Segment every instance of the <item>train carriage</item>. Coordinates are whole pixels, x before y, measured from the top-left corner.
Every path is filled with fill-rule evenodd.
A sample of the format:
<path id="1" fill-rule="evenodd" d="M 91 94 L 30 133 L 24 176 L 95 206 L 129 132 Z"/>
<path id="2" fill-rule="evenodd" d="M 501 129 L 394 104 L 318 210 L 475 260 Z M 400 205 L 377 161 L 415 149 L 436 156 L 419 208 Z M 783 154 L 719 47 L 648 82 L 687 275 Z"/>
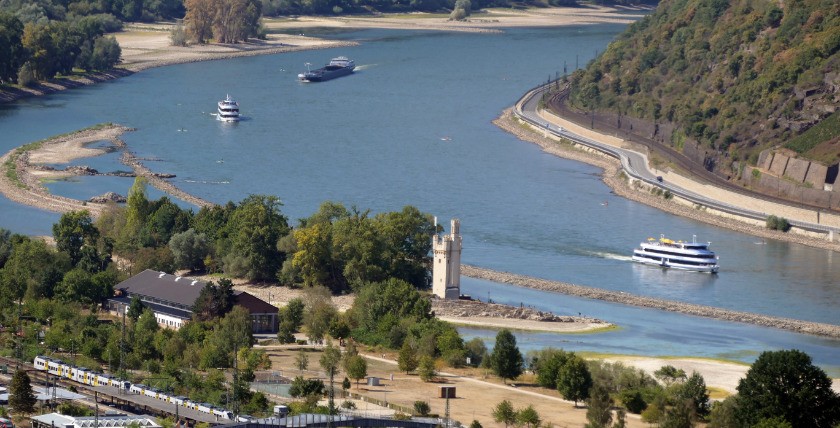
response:
<path id="1" fill-rule="evenodd" d="M 36 356 L 33 361 L 34 369 L 46 371 L 51 374 L 62 377 L 84 384 L 94 386 L 111 386 L 137 394 L 155 398 L 170 403 L 174 403 L 180 406 L 201 412 L 213 415 L 221 419 L 233 420 L 232 412 L 219 408 L 207 403 L 197 403 L 185 397 L 170 395 L 157 389 L 141 384 L 137 384 L 105 374 L 98 373 L 84 368 L 75 367 L 60 360 L 42 356 Z"/>

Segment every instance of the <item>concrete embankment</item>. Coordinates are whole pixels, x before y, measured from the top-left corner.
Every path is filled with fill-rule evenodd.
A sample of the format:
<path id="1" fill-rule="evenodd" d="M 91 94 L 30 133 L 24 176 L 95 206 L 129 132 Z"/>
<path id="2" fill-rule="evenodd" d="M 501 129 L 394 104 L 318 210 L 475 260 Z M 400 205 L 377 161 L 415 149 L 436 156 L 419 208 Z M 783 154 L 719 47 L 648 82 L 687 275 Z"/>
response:
<path id="1" fill-rule="evenodd" d="M 840 326 L 831 324 L 819 323 L 724 309 L 708 306 L 679 302 L 656 298 L 639 296 L 626 293 L 582 286 L 558 281 L 554 281 L 471 266 L 463 264 L 461 272 L 464 276 L 496 282 L 593 299 L 647 308 L 657 309 L 716 319 L 745 323 L 840 339 Z"/>

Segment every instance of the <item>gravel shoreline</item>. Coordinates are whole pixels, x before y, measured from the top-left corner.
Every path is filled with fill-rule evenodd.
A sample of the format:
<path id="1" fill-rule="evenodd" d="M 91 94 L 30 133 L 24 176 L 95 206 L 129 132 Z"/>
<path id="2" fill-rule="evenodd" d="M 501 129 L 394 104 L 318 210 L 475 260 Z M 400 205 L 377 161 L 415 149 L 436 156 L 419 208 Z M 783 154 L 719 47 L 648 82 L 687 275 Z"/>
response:
<path id="1" fill-rule="evenodd" d="M 474 278 L 552 292 L 646 308 L 656 309 L 721 320 L 738 322 L 833 338 L 840 338 L 840 326 L 758 314 L 724 309 L 708 306 L 672 301 L 663 299 L 639 296 L 626 293 L 588 287 L 557 281 L 547 280 L 528 276 L 496 271 L 468 265 L 462 265 L 462 275 Z"/>
<path id="2" fill-rule="evenodd" d="M 669 200 L 651 194 L 645 188 L 631 186 L 622 171 L 618 160 L 593 150 L 589 150 L 561 142 L 556 139 L 546 137 L 515 118 L 512 113 L 512 108 L 508 108 L 492 123 L 522 140 L 536 144 L 549 154 L 589 164 L 603 169 L 602 178 L 604 182 L 615 194 L 669 213 L 689 218 L 720 227 L 767 239 L 771 239 L 799 244 L 832 251 L 840 252 L 840 244 L 803 235 L 770 230 L 762 225 L 747 222 L 731 217 L 724 217 L 703 209 L 697 209 L 678 202 L 673 199 Z"/>
<path id="3" fill-rule="evenodd" d="M 136 176 L 145 177 L 150 185 L 170 195 L 199 207 L 210 206 L 214 204 L 185 192 L 147 168 L 127 148 L 126 143 L 119 138 L 123 133 L 134 130 L 117 124 L 93 129 L 83 130 L 41 141 L 39 147 L 33 149 L 15 148 L 0 157 L 0 164 L 4 168 L 13 168 L 20 183 L 12 181 L 6 173 L 0 174 L 0 194 L 17 203 L 53 212 L 64 213 L 74 211 L 87 210 L 96 218 L 108 208 L 109 204 L 98 204 L 51 194 L 41 183 L 42 178 L 75 175 L 71 171 L 39 171 L 37 165 L 29 162 L 34 158 L 46 163 L 66 163 L 73 159 L 101 154 L 103 150 L 84 149 L 84 146 L 93 142 L 107 140 L 117 148 L 124 151 L 120 162 L 132 168 Z M 14 156 L 14 165 L 7 165 Z"/>

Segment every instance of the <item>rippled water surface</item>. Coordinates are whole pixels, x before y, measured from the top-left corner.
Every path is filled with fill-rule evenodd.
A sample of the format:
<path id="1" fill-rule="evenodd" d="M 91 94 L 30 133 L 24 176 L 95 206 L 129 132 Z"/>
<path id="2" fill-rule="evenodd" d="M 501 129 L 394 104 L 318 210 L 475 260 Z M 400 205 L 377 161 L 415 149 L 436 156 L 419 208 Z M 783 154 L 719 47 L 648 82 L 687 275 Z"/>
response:
<path id="1" fill-rule="evenodd" d="M 464 34 L 369 30 L 336 35 L 361 42 L 358 47 L 195 63 L 149 70 L 116 81 L 0 107 L 0 149 L 5 151 L 22 144 L 103 122 L 114 122 L 139 129 L 123 136 L 127 143 L 154 171 L 178 174 L 173 183 L 187 191 L 215 202 L 238 201 L 252 193 L 277 194 L 285 204 L 283 210 L 293 221 L 311 214 L 323 200 L 333 200 L 375 211 L 396 210 L 409 203 L 442 219 L 461 218 L 464 241 L 463 262 L 478 266 L 639 294 L 787 317 L 840 324 L 840 256 L 824 250 L 760 239 L 681 218 L 614 196 L 600 180 L 598 168 L 550 156 L 496 128 L 490 122 L 532 86 L 589 60 L 624 28 L 620 24 L 546 29 L 514 29 L 501 34 Z M 838 366 L 839 341 L 560 296 L 466 279 L 464 291 L 480 297 L 488 290 L 498 301 L 521 302 L 562 313 L 582 312 L 621 324 L 620 332 L 558 339 L 558 335 L 522 334 L 531 345 L 563 343 L 576 347 L 613 352 L 734 356 L 747 360 L 763 349 L 795 347 L 808 351 L 823 365 Z M 721 272 L 716 276 L 667 270 L 630 263 L 629 256 L 639 241 L 662 233 L 677 239 L 709 240 L 721 259 Z M 24 233 L 48 234 L 58 215 L 16 205 L 0 197 L 0 226 Z M 349 55 L 360 66 L 354 75 L 319 84 L 301 84 L 295 78 L 307 61 L 317 65 L 336 55 Z M 132 180 L 110 177 L 87 177 L 47 184 L 53 193 L 84 198 L 111 190 L 125 194 Z M 228 93 L 239 100 L 245 120 L 237 124 L 219 123 L 213 115 L 216 102 Z M 123 169 L 114 153 L 101 158 L 76 161 L 106 171 Z"/>

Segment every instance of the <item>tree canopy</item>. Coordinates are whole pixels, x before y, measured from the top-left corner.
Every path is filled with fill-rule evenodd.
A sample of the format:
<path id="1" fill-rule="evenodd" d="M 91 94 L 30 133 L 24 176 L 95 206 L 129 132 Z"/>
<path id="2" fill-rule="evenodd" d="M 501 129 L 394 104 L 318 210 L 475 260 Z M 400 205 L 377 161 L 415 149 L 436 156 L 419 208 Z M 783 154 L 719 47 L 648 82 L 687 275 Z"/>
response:
<path id="1" fill-rule="evenodd" d="M 738 386 L 737 413 L 743 423 L 751 426 L 765 419 L 782 418 L 795 427 L 834 427 L 840 420 L 840 397 L 831 389 L 831 380 L 822 369 L 813 365 L 810 356 L 798 350 L 764 351 L 756 360 Z"/>
<path id="2" fill-rule="evenodd" d="M 9 386 L 9 405 L 14 412 L 27 415 L 33 413 L 35 409 L 35 405 L 37 401 L 32 388 L 28 374 L 22 370 L 17 370 L 14 374 L 11 382 Z"/>
<path id="3" fill-rule="evenodd" d="M 497 335 L 493 349 L 490 356 L 491 366 L 494 372 L 504 380 L 510 379 L 514 379 L 521 375 L 523 371 L 523 357 L 517 346 L 516 339 L 510 331 L 506 329 L 502 329 Z"/>

